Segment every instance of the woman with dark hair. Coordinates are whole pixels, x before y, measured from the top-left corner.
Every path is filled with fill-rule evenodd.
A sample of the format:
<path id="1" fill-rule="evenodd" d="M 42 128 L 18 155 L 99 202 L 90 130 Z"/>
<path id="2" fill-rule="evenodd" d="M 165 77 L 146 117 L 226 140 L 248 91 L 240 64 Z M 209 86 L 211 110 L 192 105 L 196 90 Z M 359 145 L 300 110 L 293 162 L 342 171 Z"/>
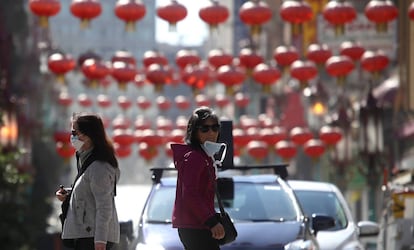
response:
<path id="1" fill-rule="evenodd" d="M 63 202 L 62 207 L 63 214 L 61 218 L 63 224 L 62 237 L 64 244 L 71 247 L 76 250 L 101 250 L 110 249 L 114 244 L 119 242 L 120 230 L 114 198 L 116 194 L 116 184 L 120 176 L 120 172 L 114 149 L 105 132 L 102 120 L 99 116 L 91 114 L 79 114 L 73 116 L 72 125 L 71 143 L 76 149 L 77 168 L 78 173 L 72 186 L 71 193 L 61 187 L 56 193 L 57 198 Z"/>
<path id="2" fill-rule="evenodd" d="M 172 218 L 172 224 L 174 228 L 178 228 L 178 234 L 183 245 L 186 250 L 219 250 L 220 247 L 217 240 L 224 237 L 224 229 L 217 219 L 214 204 L 216 175 L 213 161 L 209 155 L 203 150 L 202 146 L 206 141 L 217 142 L 220 128 L 220 122 L 218 117 L 209 107 L 200 107 L 195 110 L 189 119 L 185 139 L 185 144 L 172 144 L 173 160 L 178 172 L 176 195 Z"/>

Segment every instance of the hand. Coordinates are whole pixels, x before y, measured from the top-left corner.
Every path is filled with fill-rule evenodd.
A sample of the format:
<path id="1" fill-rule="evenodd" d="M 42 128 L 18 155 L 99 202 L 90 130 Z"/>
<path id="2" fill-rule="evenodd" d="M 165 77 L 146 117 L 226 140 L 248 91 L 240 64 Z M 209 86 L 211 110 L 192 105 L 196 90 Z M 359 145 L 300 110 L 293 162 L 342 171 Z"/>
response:
<path id="1" fill-rule="evenodd" d="M 61 188 L 58 189 L 55 194 L 58 200 L 63 201 L 65 200 L 68 194 L 68 193 L 65 189 L 61 187 Z"/>
<path id="2" fill-rule="evenodd" d="M 215 239 L 222 239 L 225 235 L 224 227 L 223 227 L 221 223 L 216 224 L 214 227 L 211 228 L 212 237 Z"/>
<path id="3" fill-rule="evenodd" d="M 95 242 L 95 250 L 106 250 L 106 244 L 104 243 L 99 242 Z"/>

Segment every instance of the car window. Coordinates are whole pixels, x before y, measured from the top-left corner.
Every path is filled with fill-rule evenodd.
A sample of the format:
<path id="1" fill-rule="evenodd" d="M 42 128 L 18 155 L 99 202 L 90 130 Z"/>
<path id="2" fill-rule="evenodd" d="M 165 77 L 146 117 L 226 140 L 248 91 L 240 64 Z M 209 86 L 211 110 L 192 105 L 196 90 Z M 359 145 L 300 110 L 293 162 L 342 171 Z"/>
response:
<path id="1" fill-rule="evenodd" d="M 147 221 L 150 222 L 167 223 L 171 222 L 173 208 L 175 197 L 175 187 L 163 187 L 157 189 L 154 193 L 148 203 L 147 212 Z"/>
<path id="2" fill-rule="evenodd" d="M 335 193 L 331 192 L 308 191 L 300 190 L 294 190 L 299 200 L 306 215 L 310 216 L 315 213 L 328 215 L 335 219 L 335 227 L 328 229 L 331 230 L 337 230 L 345 228 L 347 225 L 348 221 L 347 221 L 345 212 L 342 206 Z"/>
<path id="3" fill-rule="evenodd" d="M 226 207 L 226 210 L 234 220 L 265 221 L 279 221 L 296 220 L 297 216 L 293 202 L 287 192 L 284 191 L 279 185 L 275 185 L 252 183 L 235 183 L 234 191 L 235 190 L 233 199 L 229 199 L 223 200 Z"/>

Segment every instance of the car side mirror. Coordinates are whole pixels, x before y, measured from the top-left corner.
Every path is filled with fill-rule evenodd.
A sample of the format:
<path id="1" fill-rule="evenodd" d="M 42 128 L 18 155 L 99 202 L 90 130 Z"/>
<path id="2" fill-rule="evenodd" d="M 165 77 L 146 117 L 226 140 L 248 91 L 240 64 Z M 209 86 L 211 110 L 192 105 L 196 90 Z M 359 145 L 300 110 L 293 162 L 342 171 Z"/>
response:
<path id="1" fill-rule="evenodd" d="M 325 215 L 319 214 L 312 214 L 312 228 L 314 231 L 315 235 L 316 235 L 318 231 L 325 230 L 331 228 L 335 226 L 335 220 L 333 217 Z"/>
<path id="2" fill-rule="evenodd" d="M 380 229 L 378 223 L 370 221 L 359 221 L 357 225 L 359 229 L 359 236 L 362 237 L 377 236 L 379 233 Z"/>

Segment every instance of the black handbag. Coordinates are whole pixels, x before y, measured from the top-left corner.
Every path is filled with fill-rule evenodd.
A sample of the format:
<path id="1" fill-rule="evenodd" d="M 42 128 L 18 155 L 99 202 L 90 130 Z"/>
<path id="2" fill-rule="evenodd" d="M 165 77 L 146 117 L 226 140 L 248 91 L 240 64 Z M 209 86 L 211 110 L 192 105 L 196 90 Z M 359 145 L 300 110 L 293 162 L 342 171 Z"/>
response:
<path id="1" fill-rule="evenodd" d="M 219 193 L 216 186 L 216 195 L 220 211 L 220 213 L 217 213 L 216 216 L 219 221 L 223 226 L 225 231 L 225 235 L 224 238 L 218 240 L 219 244 L 222 245 L 227 244 L 232 242 L 236 239 L 238 234 L 232 220 L 229 215 L 224 209 Z"/>

